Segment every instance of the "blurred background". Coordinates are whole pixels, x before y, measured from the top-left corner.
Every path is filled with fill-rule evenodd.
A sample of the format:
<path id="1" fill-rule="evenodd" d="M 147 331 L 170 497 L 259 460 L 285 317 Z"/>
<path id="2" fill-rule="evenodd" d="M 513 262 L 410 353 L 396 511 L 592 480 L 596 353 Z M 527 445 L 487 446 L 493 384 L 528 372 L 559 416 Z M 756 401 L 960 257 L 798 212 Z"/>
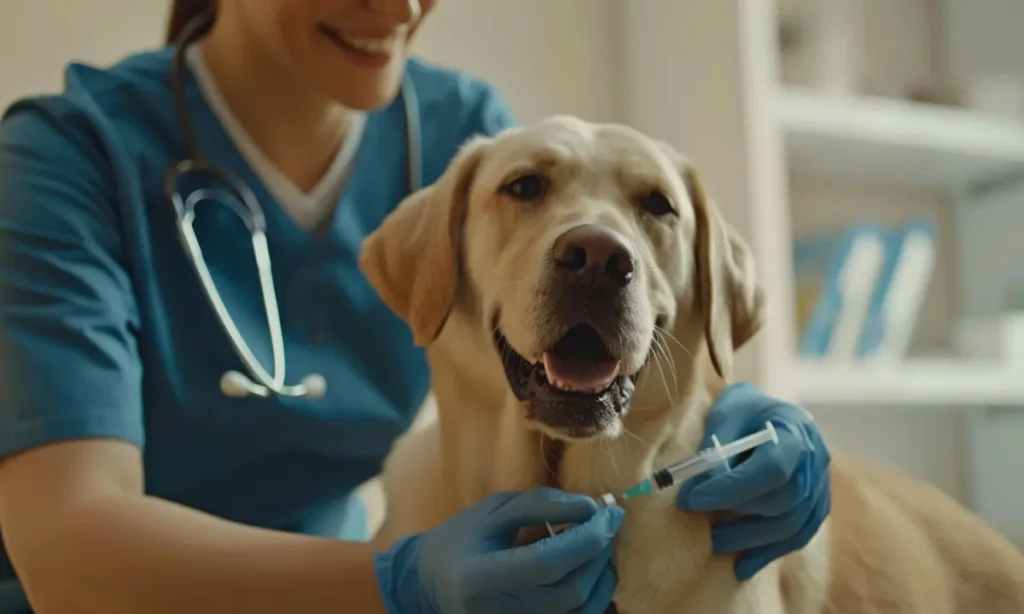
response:
<path id="1" fill-rule="evenodd" d="M 416 43 L 422 57 L 479 75 L 497 84 L 523 123 L 556 113 L 627 123 L 673 144 L 696 161 L 726 216 L 752 244 L 770 301 L 767 327 L 740 361 L 740 376 L 810 408 L 833 444 L 926 479 L 973 508 L 1012 539 L 1024 545 L 1024 471 L 1017 455 L 1024 432 L 1024 100 L 1024 1 L 1008 0 L 441 0 Z M 132 51 L 160 45 L 167 4 L 160 0 L 2 0 L 0 7 L 0 108 L 22 94 L 60 89 L 63 66 L 71 59 L 106 64 Z"/>

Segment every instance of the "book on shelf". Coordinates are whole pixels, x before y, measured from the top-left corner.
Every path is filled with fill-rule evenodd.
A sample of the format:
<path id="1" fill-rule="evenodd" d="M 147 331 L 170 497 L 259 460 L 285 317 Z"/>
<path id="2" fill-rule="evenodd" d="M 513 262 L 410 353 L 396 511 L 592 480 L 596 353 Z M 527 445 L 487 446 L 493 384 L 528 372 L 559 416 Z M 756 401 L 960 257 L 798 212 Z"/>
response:
<path id="1" fill-rule="evenodd" d="M 856 223 L 841 231 L 800 239 L 794 246 L 797 318 L 800 352 L 803 356 L 838 361 L 899 359 L 905 355 L 934 267 L 936 240 L 934 225 L 928 219 L 916 219 L 901 227 L 893 228 L 871 223 Z"/>

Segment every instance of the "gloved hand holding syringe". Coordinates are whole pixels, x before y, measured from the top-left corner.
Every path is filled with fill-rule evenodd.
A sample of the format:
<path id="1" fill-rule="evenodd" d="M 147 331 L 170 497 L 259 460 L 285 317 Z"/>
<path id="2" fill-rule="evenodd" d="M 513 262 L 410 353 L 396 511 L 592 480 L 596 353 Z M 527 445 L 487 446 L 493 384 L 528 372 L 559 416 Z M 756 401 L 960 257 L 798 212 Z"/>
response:
<path id="1" fill-rule="evenodd" d="M 729 469 L 729 459 L 749 451 L 765 443 L 771 442 L 776 445 L 779 440 L 774 426 L 768 420 L 764 429 L 726 444 L 721 444 L 716 436 L 712 436 L 713 445 L 684 460 L 654 471 L 650 476 L 622 493 L 622 499 L 635 498 L 677 485 L 721 465 Z M 608 492 L 598 499 L 605 507 L 615 504 L 615 496 Z M 547 531 L 553 536 L 556 532 L 551 525 L 547 523 Z"/>

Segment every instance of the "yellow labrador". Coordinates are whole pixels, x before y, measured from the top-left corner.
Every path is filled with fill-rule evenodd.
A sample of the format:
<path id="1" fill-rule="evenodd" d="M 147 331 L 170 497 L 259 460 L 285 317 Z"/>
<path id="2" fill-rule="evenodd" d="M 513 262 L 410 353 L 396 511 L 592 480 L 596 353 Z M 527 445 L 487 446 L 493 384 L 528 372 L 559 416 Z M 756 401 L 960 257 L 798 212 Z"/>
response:
<path id="1" fill-rule="evenodd" d="M 623 492 L 658 466 L 695 453 L 711 401 L 730 377 L 733 353 L 760 329 L 763 298 L 749 248 L 718 214 L 688 162 L 671 148 L 624 126 L 591 124 L 569 117 L 555 117 L 538 125 L 468 142 L 439 182 L 407 198 L 365 243 L 360 263 L 383 300 L 410 325 L 417 343 L 427 346 L 440 421 L 399 441 L 381 476 L 389 509 L 378 539 L 384 544 L 401 535 L 425 530 L 492 493 L 549 484 L 594 496 Z M 1024 558 L 1018 550 L 948 498 L 921 483 L 835 455 L 833 515 L 807 545 L 741 585 L 733 578 L 734 557 L 711 555 L 710 516 L 678 512 L 672 491 L 620 502 L 629 510 L 616 544 L 615 563 L 620 580 L 615 600 L 621 614 L 718 613 L 1024 613 Z"/>

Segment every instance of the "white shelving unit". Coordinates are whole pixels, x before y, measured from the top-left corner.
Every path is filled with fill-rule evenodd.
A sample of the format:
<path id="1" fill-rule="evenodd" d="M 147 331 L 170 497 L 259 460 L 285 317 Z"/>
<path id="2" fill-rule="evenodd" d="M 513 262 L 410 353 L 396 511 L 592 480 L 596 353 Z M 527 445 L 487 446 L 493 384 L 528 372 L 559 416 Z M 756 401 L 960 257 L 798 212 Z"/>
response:
<path id="1" fill-rule="evenodd" d="M 848 406 L 869 407 L 879 405 L 890 407 L 909 407 L 918 410 L 940 407 L 976 407 L 980 399 L 988 406 L 1024 406 L 1024 377 L 1018 370 L 993 362 L 946 359 L 939 360 L 915 359 L 904 364 L 894 365 L 869 364 L 853 366 L 830 364 L 826 362 L 798 361 L 793 371 L 793 387 L 802 402 L 815 407 L 825 406 L 844 407 Z"/>
<path id="2" fill-rule="evenodd" d="M 927 199 L 940 233 L 940 261 L 934 282 L 952 284 L 937 300 L 950 301 L 959 294 L 960 308 L 946 310 L 946 318 L 999 310 L 989 293 L 1008 275 L 997 259 L 1015 251 L 996 240 L 992 222 L 973 223 L 996 202 L 1010 209 L 1024 202 L 1024 191 L 1018 183 L 1024 174 L 1024 122 L 975 111 L 896 99 L 829 95 L 801 89 L 779 87 L 771 112 L 782 138 L 787 176 L 816 184 L 822 208 L 830 206 L 828 188 L 868 197 L 888 191 L 897 205 L 904 197 L 910 207 Z M 970 506 L 997 529 L 1020 544 L 1024 531 L 1021 512 L 1023 479 L 1015 474 L 1007 479 L 1003 467 L 1015 455 L 1024 426 L 1024 371 L 1018 363 L 957 358 L 910 358 L 895 364 L 846 364 L 790 357 L 788 379 L 783 388 L 817 415 L 825 435 L 855 453 L 920 477 Z M 961 51 L 994 32 L 991 21 L 985 26 L 974 17 L 981 14 L 1013 22 L 1012 13 L 1022 9 L 959 0 L 940 4 L 948 11 L 945 26 L 959 32 Z M 887 55 L 865 52 L 876 62 L 888 62 Z M 839 196 L 834 202 L 850 205 L 859 201 Z M 941 35 L 947 44 L 958 36 L 948 31 Z M 992 47 L 1016 56 L 1002 42 Z M 908 3 L 879 3 L 900 6 L 906 19 Z M 887 67 L 877 64 L 874 76 L 881 77 Z M 961 72 L 952 78 L 968 83 L 969 76 Z M 998 216 L 1001 224 L 1014 224 L 1004 215 Z M 1001 62 L 999 70 L 1014 70 Z M 932 194 L 918 201 L 914 195 Z"/>
<path id="3" fill-rule="evenodd" d="M 855 99 L 824 95 L 795 88 L 781 91 L 777 104 L 777 118 L 782 127 L 790 167 L 798 172 L 848 179 L 878 181 L 954 190 L 978 182 L 987 181 L 1024 168 L 1024 124 L 1005 118 L 971 111 L 900 100 L 862 97 Z"/>
<path id="4" fill-rule="evenodd" d="M 1024 171 L 1024 123 L 973 111 L 905 101 L 864 97 L 855 99 L 824 95 L 798 89 L 782 89 L 777 98 L 776 117 L 784 137 L 787 162 L 792 172 L 845 180 L 874 182 L 946 190 L 955 195 L 972 186 Z M 963 359 L 927 360 L 914 358 L 905 363 L 888 366 L 866 365 L 843 365 L 797 360 L 792 370 L 790 386 L 799 401 L 818 408 L 883 405 L 887 407 L 925 409 L 934 407 L 994 405 L 1024 406 L 1024 373 L 1009 366 Z"/>

